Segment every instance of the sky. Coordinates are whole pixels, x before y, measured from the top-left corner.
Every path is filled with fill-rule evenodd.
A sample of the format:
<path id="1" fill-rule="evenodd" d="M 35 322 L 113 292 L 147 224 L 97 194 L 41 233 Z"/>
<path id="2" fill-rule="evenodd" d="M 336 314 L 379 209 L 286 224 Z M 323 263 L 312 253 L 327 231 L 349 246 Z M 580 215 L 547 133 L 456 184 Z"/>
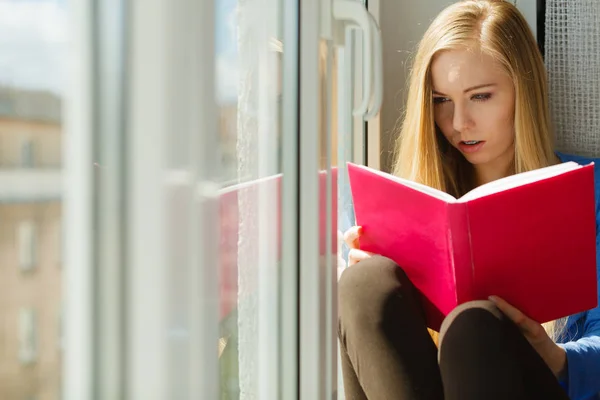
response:
<path id="1" fill-rule="evenodd" d="M 238 80 L 239 78 L 238 70 L 237 47 L 237 35 L 235 15 L 237 0 L 217 0 L 216 19 L 216 46 L 217 50 L 216 65 L 217 99 L 222 103 L 231 103 L 237 101 Z"/>
<path id="2" fill-rule="evenodd" d="M 67 17 L 65 0 L 0 0 L 0 84 L 15 86 L 29 89 L 48 90 L 61 95 L 64 89 L 68 40 L 67 23 Z"/>
<path id="3" fill-rule="evenodd" d="M 67 56 L 69 49 L 68 5 L 66 0 L 0 0 L 0 84 L 14 86 L 27 89 L 48 90 L 59 95 L 64 94 L 66 82 Z M 216 84 L 217 96 L 220 101 L 231 102 L 237 98 L 237 83 L 238 79 L 237 64 L 235 20 L 235 7 L 238 0 L 217 0 L 216 5 L 216 45 L 217 49 L 216 66 L 217 75 Z"/>

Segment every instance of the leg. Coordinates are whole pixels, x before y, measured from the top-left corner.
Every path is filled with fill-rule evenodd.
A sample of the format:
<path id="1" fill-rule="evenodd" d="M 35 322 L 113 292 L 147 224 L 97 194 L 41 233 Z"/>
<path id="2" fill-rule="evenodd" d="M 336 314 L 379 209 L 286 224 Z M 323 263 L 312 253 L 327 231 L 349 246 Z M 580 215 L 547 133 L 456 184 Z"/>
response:
<path id="1" fill-rule="evenodd" d="M 342 351 L 342 365 L 347 400 L 355 399 L 386 400 L 390 399 L 439 400 L 443 398 L 440 373 L 437 362 L 437 349 L 427 331 L 423 313 L 416 295 L 416 290 L 404 273 L 393 261 L 382 257 L 372 257 L 345 270 L 338 285 L 339 301 L 339 334 Z"/>
<path id="2" fill-rule="evenodd" d="M 460 306 L 449 314 L 442 325 L 440 336 L 440 366 L 446 400 L 503 400 L 507 399 L 518 400 L 536 399 L 555 400 L 568 400 L 568 397 L 546 364 L 512 322 L 504 318 L 500 311 L 491 302 L 477 301 Z"/>
<path id="3" fill-rule="evenodd" d="M 353 367 L 347 352 L 342 343 L 340 343 L 341 368 L 342 370 L 344 387 L 345 397 L 346 400 L 368 400 L 359 382 L 355 371 Z M 340 332 L 338 330 L 338 334 L 341 338 Z"/>

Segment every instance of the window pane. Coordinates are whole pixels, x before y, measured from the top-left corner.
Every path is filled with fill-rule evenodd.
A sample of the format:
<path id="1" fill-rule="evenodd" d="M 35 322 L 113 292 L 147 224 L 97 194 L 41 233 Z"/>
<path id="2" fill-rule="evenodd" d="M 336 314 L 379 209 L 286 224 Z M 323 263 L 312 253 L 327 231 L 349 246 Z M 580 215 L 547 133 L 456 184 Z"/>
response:
<path id="1" fill-rule="evenodd" d="M 221 246 L 220 329 L 219 352 L 221 372 L 221 399 L 251 398 L 275 399 L 278 387 L 277 364 L 279 277 L 281 251 L 280 224 L 281 218 L 280 115 L 282 46 L 279 20 L 280 0 L 252 1 L 221 0 L 216 2 L 216 71 L 217 101 L 220 115 L 221 191 Z"/>
<path id="2" fill-rule="evenodd" d="M 66 45 L 66 14 L 64 1 L 24 1 L 8 0 L 0 2 L 0 110 L 0 399 L 19 399 L 59 400 L 60 396 L 62 350 L 60 346 L 61 284 L 61 195 L 60 186 L 61 170 L 63 77 Z"/>

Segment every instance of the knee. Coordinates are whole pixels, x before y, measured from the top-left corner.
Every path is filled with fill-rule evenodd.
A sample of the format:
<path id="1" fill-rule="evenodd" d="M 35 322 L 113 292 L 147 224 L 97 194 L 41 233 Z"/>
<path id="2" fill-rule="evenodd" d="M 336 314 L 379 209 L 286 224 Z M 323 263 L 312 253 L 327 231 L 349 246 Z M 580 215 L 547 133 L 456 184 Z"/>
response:
<path id="1" fill-rule="evenodd" d="M 376 293 L 384 295 L 386 290 L 389 286 L 389 281 L 399 269 L 398 265 L 391 260 L 387 258 L 379 256 L 374 256 L 345 269 L 342 274 L 338 282 L 338 298 L 341 304 L 346 304 L 351 303 L 359 305 L 366 296 L 372 296 Z"/>
<path id="2" fill-rule="evenodd" d="M 478 300 L 465 303 L 458 306 L 448 314 L 441 325 L 439 337 L 439 347 L 441 347 L 446 337 L 452 336 L 453 340 L 459 339 L 467 341 L 470 340 L 468 333 L 474 333 L 478 330 L 480 335 L 481 333 L 477 328 L 481 327 L 482 320 L 492 321 L 494 320 L 499 321 L 503 319 L 501 311 L 495 306 L 493 302 L 486 300 Z M 461 332 L 457 335 L 448 335 L 449 332 Z"/>
<path id="3" fill-rule="evenodd" d="M 338 312 L 340 324 L 345 325 L 376 326 L 385 317 L 384 312 L 390 298 L 398 297 L 398 289 L 402 280 L 409 281 L 400 267 L 390 259 L 379 256 L 374 257 L 364 260 L 346 269 L 342 274 L 338 283 Z"/>

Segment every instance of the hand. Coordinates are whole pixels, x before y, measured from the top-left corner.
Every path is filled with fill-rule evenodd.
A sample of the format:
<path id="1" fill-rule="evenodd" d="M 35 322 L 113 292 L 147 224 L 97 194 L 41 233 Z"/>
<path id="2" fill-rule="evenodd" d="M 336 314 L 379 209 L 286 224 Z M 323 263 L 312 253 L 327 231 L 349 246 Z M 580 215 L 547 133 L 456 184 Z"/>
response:
<path id="1" fill-rule="evenodd" d="M 490 296 L 489 298 L 508 318 L 514 322 L 521 331 L 525 337 L 538 353 L 550 368 L 556 377 L 558 378 L 566 372 L 566 353 L 564 349 L 554 343 L 554 342 L 548 335 L 542 325 L 524 315 L 523 313 L 502 299 L 496 296 Z"/>
<path id="2" fill-rule="evenodd" d="M 359 239 L 362 233 L 362 227 L 358 226 L 353 226 L 344 233 L 344 240 L 350 249 L 348 256 L 348 266 L 351 266 L 363 260 L 371 257 L 374 253 L 367 252 L 359 249 Z"/>

